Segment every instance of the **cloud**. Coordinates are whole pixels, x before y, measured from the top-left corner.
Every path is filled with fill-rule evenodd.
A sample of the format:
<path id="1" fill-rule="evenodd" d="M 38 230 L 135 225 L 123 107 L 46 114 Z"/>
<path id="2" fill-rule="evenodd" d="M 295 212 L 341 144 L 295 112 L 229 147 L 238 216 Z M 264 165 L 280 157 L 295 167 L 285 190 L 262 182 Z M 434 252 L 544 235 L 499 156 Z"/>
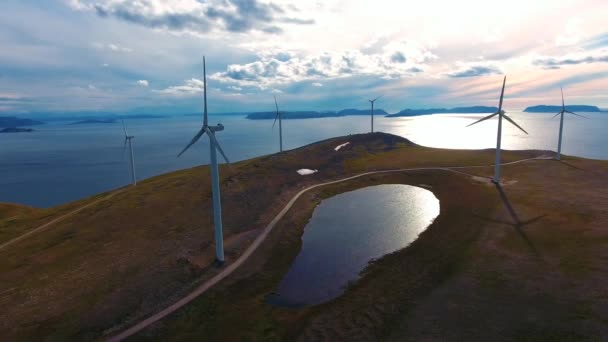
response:
<path id="1" fill-rule="evenodd" d="M 451 78 L 455 78 L 474 77 L 495 74 L 499 74 L 502 72 L 497 67 L 493 66 L 474 65 L 472 66 L 467 66 L 456 71 L 445 74 Z"/>
<path id="2" fill-rule="evenodd" d="M 396 51 L 391 57 L 391 61 L 394 63 L 405 63 L 407 60 L 403 53 Z"/>
<path id="3" fill-rule="evenodd" d="M 437 58 L 434 54 L 424 47 L 413 42 L 402 42 L 400 43 L 390 43 L 376 53 L 366 53 L 356 50 L 350 50 L 334 52 L 327 51 L 311 55 L 286 52 L 261 53 L 258 60 L 250 63 L 228 65 L 226 71 L 213 74 L 209 78 L 222 82 L 265 89 L 277 85 L 293 83 L 303 81 L 314 81 L 349 77 L 359 75 L 372 75 L 387 79 L 399 78 L 413 75 L 422 72 L 426 63 Z"/>
<path id="4" fill-rule="evenodd" d="M 157 90 L 156 92 L 168 95 L 175 96 L 189 96 L 197 93 L 201 93 L 203 90 L 203 85 L 204 85 L 203 81 L 195 78 L 185 81 L 183 85 L 177 86 L 171 86 L 167 88 L 161 90 Z"/>
<path id="5" fill-rule="evenodd" d="M 168 2 L 157 0 L 140 0 L 136 1 L 124 0 L 70 0 L 70 4 L 73 9 L 84 11 L 93 11 L 101 18 L 113 18 L 151 28 L 168 30 L 175 32 L 185 32 L 197 34 L 203 34 L 213 30 L 221 30 L 240 33 L 244 32 L 257 31 L 269 33 L 282 33 L 281 25 L 285 24 L 306 25 L 314 24 L 314 20 L 299 18 L 291 16 L 298 14 L 297 8 L 290 6 L 282 7 L 276 4 L 263 2 L 259 0 L 211 0 L 207 1 L 185 0 Z"/>
<path id="6" fill-rule="evenodd" d="M 324 85 L 321 83 L 317 82 L 313 82 L 311 85 L 315 87 L 321 87 Z"/>
<path id="7" fill-rule="evenodd" d="M 603 33 L 592 38 L 587 40 L 587 41 L 582 44 L 584 48 L 589 49 L 593 49 L 597 48 L 608 47 L 608 33 Z"/>
<path id="8" fill-rule="evenodd" d="M 557 36 L 555 39 L 555 46 L 570 46 L 576 44 L 580 41 L 583 34 L 581 28 L 582 22 L 579 18 L 574 18 L 569 20 L 566 24 L 565 31 Z"/>
<path id="9" fill-rule="evenodd" d="M 103 50 L 107 50 L 115 52 L 118 52 L 129 53 L 133 51 L 131 48 L 124 47 L 117 44 L 109 43 L 110 44 L 97 43 L 93 43 L 93 46 L 98 49 Z"/>
<path id="10" fill-rule="evenodd" d="M 148 87 L 149 86 L 149 82 L 146 80 L 139 80 L 138 79 L 137 84 L 144 87 Z"/>
<path id="11" fill-rule="evenodd" d="M 538 66 L 544 69 L 558 69 L 564 66 L 583 64 L 598 63 L 608 63 L 608 49 L 603 49 L 598 51 L 573 54 L 562 57 L 541 57 L 537 58 L 533 61 L 533 65 Z"/>

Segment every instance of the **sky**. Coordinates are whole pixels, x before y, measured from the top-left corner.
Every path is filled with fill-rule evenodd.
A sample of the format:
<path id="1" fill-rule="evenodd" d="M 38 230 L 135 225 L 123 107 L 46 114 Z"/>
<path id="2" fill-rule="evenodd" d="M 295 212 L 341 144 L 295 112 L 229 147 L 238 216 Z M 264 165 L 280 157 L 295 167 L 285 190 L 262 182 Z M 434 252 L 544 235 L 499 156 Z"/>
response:
<path id="1" fill-rule="evenodd" d="M 560 85 L 569 104 L 588 104 L 608 108 L 608 30 L 605 19 L 608 15 L 608 1 L 530 0 L 495 1 L 491 0 L 426 1 L 362 0 L 288 1 L 240 0 L 43 0 L 38 1 L 2 0 L 0 4 L 0 115 L 17 115 L 35 112 L 78 113 L 84 112 L 189 113 L 202 109 L 202 57 L 206 56 L 209 105 L 210 112 L 271 111 L 275 95 L 282 110 L 338 110 L 346 108 L 368 108 L 368 99 L 383 95 L 376 105 L 392 113 L 403 109 L 481 105 L 496 106 L 503 77 L 507 75 L 505 108 L 515 110 L 538 104 L 560 104 Z"/>

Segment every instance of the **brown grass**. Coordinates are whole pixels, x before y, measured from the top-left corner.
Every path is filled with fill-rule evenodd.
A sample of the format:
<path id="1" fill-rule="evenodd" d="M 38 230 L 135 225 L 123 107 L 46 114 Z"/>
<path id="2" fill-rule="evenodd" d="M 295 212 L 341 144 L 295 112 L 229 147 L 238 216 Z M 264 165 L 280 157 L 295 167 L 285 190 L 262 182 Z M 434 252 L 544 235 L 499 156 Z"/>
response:
<path id="1" fill-rule="evenodd" d="M 139 337 L 186 339 L 250 339 L 392 337 L 399 340 L 411 337 L 442 339 L 444 331 L 464 338 L 498 336 L 544 336 L 549 325 L 559 323 L 562 331 L 587 336 L 606 332 L 601 319 L 607 298 L 596 285 L 606 281 L 605 260 L 607 195 L 597 190 L 607 183 L 608 163 L 571 158 L 565 162 L 537 161 L 505 167 L 505 179 L 512 182 L 503 190 L 522 221 L 546 215 L 523 228 L 507 224 L 511 218 L 495 188 L 460 175 L 437 171 L 373 176 L 321 189 L 304 195 L 248 263 L 216 288 Z M 213 254 L 213 242 L 208 167 L 199 167 L 152 178 L 110 200 L 93 206 L 58 225 L 0 252 L 0 336 L 3 340 L 48 338 L 55 339 L 91 339 L 107 335 L 162 308 L 217 271 L 208 265 Z M 323 198 L 351 189 L 382 183 L 429 184 L 441 202 L 441 214 L 432 226 L 411 246 L 374 262 L 344 296 L 324 305 L 300 310 L 280 310 L 264 303 L 265 296 L 272 292 L 298 252 L 302 230 L 315 205 Z M 378 133 L 337 138 L 284 153 L 249 160 L 221 170 L 225 226 L 228 262 L 233 261 L 259 229 L 265 225 L 299 189 L 308 185 L 370 170 L 425 166 L 492 164 L 494 150 L 474 151 L 443 150 L 420 147 L 398 137 Z M 21 211 L 18 221 L 0 221 L 0 232 L 11 230 L 11 237 L 89 200 L 43 211 Z M 504 161 L 539 155 L 539 151 L 505 152 Z M 303 167 L 321 170 L 315 175 L 303 177 L 294 172 Z M 492 167 L 468 170 L 477 175 L 491 175 Z M 352 143 L 339 152 L 333 152 L 333 147 L 348 140 Z M 491 314 L 492 307 L 505 306 L 504 314 Z M 535 303 L 534 311 L 526 307 L 527 302 Z M 517 315 L 518 308 L 530 316 Z"/>

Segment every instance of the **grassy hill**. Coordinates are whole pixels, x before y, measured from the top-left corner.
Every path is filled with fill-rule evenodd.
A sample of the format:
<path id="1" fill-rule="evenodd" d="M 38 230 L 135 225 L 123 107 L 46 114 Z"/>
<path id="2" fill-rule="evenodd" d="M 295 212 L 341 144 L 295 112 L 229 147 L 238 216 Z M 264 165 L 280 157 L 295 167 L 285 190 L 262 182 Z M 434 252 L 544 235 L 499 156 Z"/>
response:
<path id="1" fill-rule="evenodd" d="M 608 308 L 601 284 L 606 284 L 608 195 L 597 190 L 608 184 L 608 162 L 568 158 L 563 162 L 541 160 L 504 167 L 504 194 L 480 178 L 440 171 L 422 171 L 369 176 L 311 191 L 301 198 L 250 260 L 233 275 L 188 306 L 139 335 L 138 339 L 206 339 L 210 340 L 324 338 L 337 339 L 391 337 L 395 339 L 458 337 L 465 339 L 498 336 L 547 336 L 561 332 L 577 336 L 596 336 L 607 333 L 601 314 Z M 197 167 L 151 178 L 132 188 L 119 189 L 110 199 L 102 200 L 107 193 L 56 208 L 38 209 L 0 205 L 0 244 L 85 204 L 92 205 L 47 229 L 0 250 L 0 336 L 1 340 L 90 339 L 108 337 L 161 309 L 219 271 L 212 264 L 214 251 L 209 167 Z M 375 261 L 342 297 L 326 304 L 300 310 L 279 309 L 266 304 L 263 299 L 274 290 L 299 250 L 301 233 L 316 204 L 324 198 L 356 188 L 383 183 L 426 184 L 441 201 L 441 214 L 412 246 Z M 494 150 L 441 150 L 418 146 L 400 137 L 379 133 L 335 138 L 279 154 L 252 159 L 221 168 L 227 263 L 233 261 L 294 194 L 306 186 L 371 170 L 427 166 L 481 165 L 493 163 Z M 504 152 L 505 161 L 541 155 L 543 151 Z M 479 176 L 491 175 L 493 168 L 474 168 L 461 170 Z M 515 224 L 504 197 L 522 221 L 535 220 L 525 225 Z M 319 169 L 318 174 L 302 177 L 295 172 L 301 168 Z M 333 147 L 348 141 L 352 143 L 337 152 Z"/>

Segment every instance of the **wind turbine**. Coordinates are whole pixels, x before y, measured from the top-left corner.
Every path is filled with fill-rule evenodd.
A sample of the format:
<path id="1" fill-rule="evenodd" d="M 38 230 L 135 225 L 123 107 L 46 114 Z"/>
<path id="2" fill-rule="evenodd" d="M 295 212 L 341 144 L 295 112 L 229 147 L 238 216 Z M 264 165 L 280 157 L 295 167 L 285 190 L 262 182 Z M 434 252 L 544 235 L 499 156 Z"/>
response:
<path id="1" fill-rule="evenodd" d="M 209 138 L 210 146 L 211 174 L 212 178 L 213 217 L 215 229 L 216 261 L 221 265 L 224 261 L 224 256 L 222 222 L 222 216 L 220 192 L 219 174 L 216 150 L 219 151 L 226 162 L 229 163 L 229 161 L 221 147 L 215 136 L 215 132 L 224 130 L 224 126 L 220 123 L 215 126 L 208 126 L 206 82 L 206 74 L 205 57 L 203 57 L 203 66 L 204 78 L 203 82 L 204 106 L 204 118 L 203 125 L 199 132 L 195 135 L 188 145 L 177 155 L 180 156 L 200 139 L 202 135 L 207 134 Z"/>
<path id="2" fill-rule="evenodd" d="M 559 136 L 558 141 L 558 149 L 556 159 L 559 160 L 561 159 L 561 155 L 562 135 L 563 131 L 564 113 L 567 113 L 586 118 L 586 117 L 567 110 L 566 111 L 563 93 L 563 89 L 560 87 L 562 99 L 562 107 L 560 111 L 554 116 L 554 118 L 559 115 L 561 115 L 560 120 Z"/>
<path id="3" fill-rule="evenodd" d="M 273 125 L 273 129 L 278 119 L 279 123 L 279 127 L 280 145 L 280 152 L 284 151 L 283 150 L 282 131 L 282 113 L 279 112 L 276 96 L 274 96 L 275 106 L 276 110 L 276 114 L 275 119 Z"/>
<path id="4" fill-rule="evenodd" d="M 471 124 L 467 125 L 467 127 L 474 125 L 480 122 L 491 118 L 498 115 L 497 145 L 496 149 L 495 172 L 493 179 L 493 183 L 499 184 L 500 178 L 501 149 L 502 118 L 505 119 L 514 125 L 525 133 L 528 134 L 525 130 L 509 117 L 505 113 L 505 112 L 502 108 L 505 87 L 506 81 L 506 75 L 503 81 L 502 91 L 501 92 L 499 104 L 498 111 L 483 118 Z"/>
<path id="5" fill-rule="evenodd" d="M 381 95 L 372 100 L 368 100 L 371 104 L 371 133 L 375 132 L 374 131 L 374 104 L 376 100 L 380 99 L 383 95 Z"/>
<path id="6" fill-rule="evenodd" d="M 134 156 L 132 142 L 134 136 L 129 136 L 125 125 L 124 120 L 121 119 L 122 124 L 125 137 L 124 144 L 123 153 L 123 157 L 128 144 L 130 152 L 130 164 L 131 168 L 130 169 L 131 171 L 132 185 L 137 185 L 136 175 L 135 173 Z"/>

